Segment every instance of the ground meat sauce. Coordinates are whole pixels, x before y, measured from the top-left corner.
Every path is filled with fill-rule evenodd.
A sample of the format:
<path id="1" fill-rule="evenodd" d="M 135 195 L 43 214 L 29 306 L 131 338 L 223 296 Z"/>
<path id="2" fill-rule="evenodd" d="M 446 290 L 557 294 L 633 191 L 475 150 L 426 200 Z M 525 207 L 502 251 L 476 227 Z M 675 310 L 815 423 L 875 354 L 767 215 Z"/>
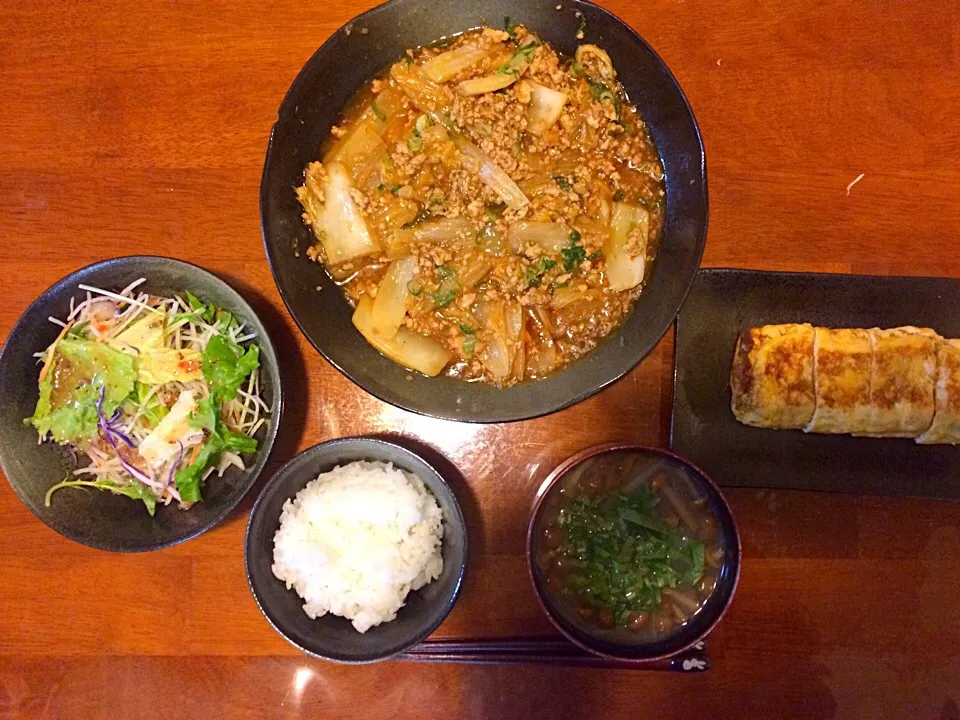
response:
<path id="1" fill-rule="evenodd" d="M 622 322 L 640 291 L 655 255 L 663 221 L 664 191 L 662 164 L 642 119 L 627 99 L 607 54 L 593 45 L 580 46 L 575 59 L 564 58 L 520 25 L 504 31 L 487 28 L 468 32 L 446 43 L 408 51 L 403 59 L 358 92 L 323 147 L 323 162 L 310 164 L 298 195 L 318 242 L 307 254 L 325 267 L 357 308 L 366 295 L 377 314 L 376 298 L 394 265 L 397 277 L 410 277 L 394 326 L 380 322 L 383 343 L 375 342 L 355 315 L 354 322 L 375 347 L 401 363 L 432 375 L 440 371 L 465 380 L 483 380 L 503 386 L 543 377 L 587 353 Z M 411 340 L 436 342 L 439 360 L 426 369 L 403 355 Z"/>

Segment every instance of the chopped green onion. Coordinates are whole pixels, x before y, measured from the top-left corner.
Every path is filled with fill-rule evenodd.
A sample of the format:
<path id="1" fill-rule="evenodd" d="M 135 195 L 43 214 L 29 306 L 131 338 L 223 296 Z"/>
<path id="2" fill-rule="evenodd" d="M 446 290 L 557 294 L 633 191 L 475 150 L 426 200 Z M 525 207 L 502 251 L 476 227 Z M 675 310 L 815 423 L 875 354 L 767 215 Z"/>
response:
<path id="1" fill-rule="evenodd" d="M 649 490 L 643 489 L 629 496 L 618 492 L 596 495 L 581 495 L 562 509 L 562 530 L 561 559 L 570 561 L 569 580 L 561 592 L 572 599 L 612 613 L 618 626 L 626 625 L 632 612 L 653 612 L 662 605 L 661 589 L 695 584 L 704 573 L 704 546 L 700 541 L 666 525 L 657 509 L 657 500 Z"/>
<path id="2" fill-rule="evenodd" d="M 616 111 L 617 120 L 620 120 L 622 109 L 622 104 L 618 97 L 603 83 L 599 81 L 590 80 L 589 84 L 591 95 L 596 99 L 609 102 L 613 105 Z"/>
<path id="3" fill-rule="evenodd" d="M 412 280 L 408 283 L 408 292 L 415 297 L 420 296 L 424 289 L 424 283 L 421 278 L 417 277 Z"/>
<path id="4" fill-rule="evenodd" d="M 563 267 L 566 272 L 572 272 L 586 257 L 586 252 L 583 246 L 579 244 L 582 235 L 574 229 L 570 234 L 569 239 L 569 247 L 561 249 L 561 255 L 563 259 Z"/>
<path id="5" fill-rule="evenodd" d="M 387 118 L 387 115 L 379 109 L 377 105 L 375 99 L 371 104 L 371 109 L 375 116 L 382 122 L 386 122 Z"/>
<path id="6" fill-rule="evenodd" d="M 448 290 L 431 292 L 430 294 L 436 307 L 441 308 L 450 304 L 456 298 L 456 290 L 450 289 Z"/>
<path id="7" fill-rule="evenodd" d="M 459 286 L 455 271 L 445 264 L 436 267 L 436 274 L 440 281 L 438 289 L 430 293 L 436 307 L 441 308 L 447 306 L 455 299 Z"/>
<path id="8" fill-rule="evenodd" d="M 525 271 L 526 282 L 528 287 L 538 287 L 541 285 L 543 276 L 550 270 L 557 266 L 557 262 L 551 259 L 545 257 L 541 257 L 535 262 L 528 266 Z"/>
<path id="9" fill-rule="evenodd" d="M 413 220 L 402 225 L 402 228 L 407 229 L 415 227 L 422 222 L 431 218 L 432 216 L 428 209 L 421 207 L 417 214 Z"/>
<path id="10" fill-rule="evenodd" d="M 487 202 L 485 205 L 485 211 L 488 217 L 492 221 L 501 218 L 506 208 L 506 205 L 502 203 Z"/>

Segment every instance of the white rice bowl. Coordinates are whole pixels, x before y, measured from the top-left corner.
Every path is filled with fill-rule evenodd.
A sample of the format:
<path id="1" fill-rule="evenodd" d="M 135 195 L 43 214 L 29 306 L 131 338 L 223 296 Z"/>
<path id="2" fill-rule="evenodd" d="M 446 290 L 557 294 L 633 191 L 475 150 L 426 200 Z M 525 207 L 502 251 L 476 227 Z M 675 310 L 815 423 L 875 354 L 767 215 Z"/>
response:
<path id="1" fill-rule="evenodd" d="M 329 612 L 349 619 L 360 634 L 381 623 L 393 620 L 408 594 L 437 578 L 441 572 L 442 512 L 436 500 L 417 476 L 381 462 L 356 461 L 322 474 L 283 505 L 279 529 L 275 535 L 272 573 L 304 600 L 303 610 L 313 620 Z"/>

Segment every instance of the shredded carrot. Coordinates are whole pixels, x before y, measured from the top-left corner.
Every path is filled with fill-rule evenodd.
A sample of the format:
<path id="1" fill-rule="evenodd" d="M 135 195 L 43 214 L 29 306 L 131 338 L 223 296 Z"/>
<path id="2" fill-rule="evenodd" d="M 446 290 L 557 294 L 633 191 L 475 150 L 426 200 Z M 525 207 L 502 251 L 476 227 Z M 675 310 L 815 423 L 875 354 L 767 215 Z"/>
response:
<path id="1" fill-rule="evenodd" d="M 192 455 L 188 464 L 188 465 L 192 465 L 196 459 L 199 453 L 201 446 L 196 444 L 193 449 Z"/>

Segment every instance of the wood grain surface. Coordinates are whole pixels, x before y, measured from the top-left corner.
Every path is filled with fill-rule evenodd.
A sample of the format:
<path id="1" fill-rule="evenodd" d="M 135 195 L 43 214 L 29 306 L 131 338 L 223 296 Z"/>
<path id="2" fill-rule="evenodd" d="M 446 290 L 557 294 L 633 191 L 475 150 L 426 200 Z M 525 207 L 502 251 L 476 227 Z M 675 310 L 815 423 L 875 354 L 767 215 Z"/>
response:
<path id="1" fill-rule="evenodd" d="M 168 551 L 129 556 L 94 551 L 63 539 L 36 520 L 3 482 L 0 486 L 0 717 L 263 717 L 960 717 L 960 504 L 793 492 L 729 491 L 743 534 L 745 557 L 738 596 L 710 642 L 713 670 L 698 676 L 600 670 L 403 664 L 345 667 L 310 660 L 285 643 L 260 616 L 245 583 L 241 541 L 253 494 L 226 524 Z M 671 393 L 672 334 L 624 380 L 580 405 L 546 418 L 504 426 L 470 426 L 421 418 L 382 404 L 356 388 L 307 346 L 281 304 L 262 251 L 257 198 L 267 137 L 281 99 L 302 64 L 333 30 L 373 4 L 367 0 L 301 3 L 272 0 L 45 2 L 12 1 L 0 4 L 0 240 L 4 291 L 0 299 L 0 337 L 5 337 L 30 301 L 63 275 L 93 261 L 130 253 L 167 254 L 200 264 L 230 282 L 261 312 L 280 352 L 289 410 L 270 468 L 317 441 L 356 433 L 400 433 L 418 438 L 446 454 L 462 470 L 461 495 L 476 549 L 467 587 L 439 635 L 446 637 L 549 634 L 524 572 L 523 535 L 533 490 L 556 462 L 587 445 L 615 439 L 666 445 Z M 960 277 L 960 8 L 955 0 L 767 2 L 752 0 L 604 0 L 651 43 L 682 83 L 701 125 L 709 161 L 711 218 L 704 265 Z"/>

